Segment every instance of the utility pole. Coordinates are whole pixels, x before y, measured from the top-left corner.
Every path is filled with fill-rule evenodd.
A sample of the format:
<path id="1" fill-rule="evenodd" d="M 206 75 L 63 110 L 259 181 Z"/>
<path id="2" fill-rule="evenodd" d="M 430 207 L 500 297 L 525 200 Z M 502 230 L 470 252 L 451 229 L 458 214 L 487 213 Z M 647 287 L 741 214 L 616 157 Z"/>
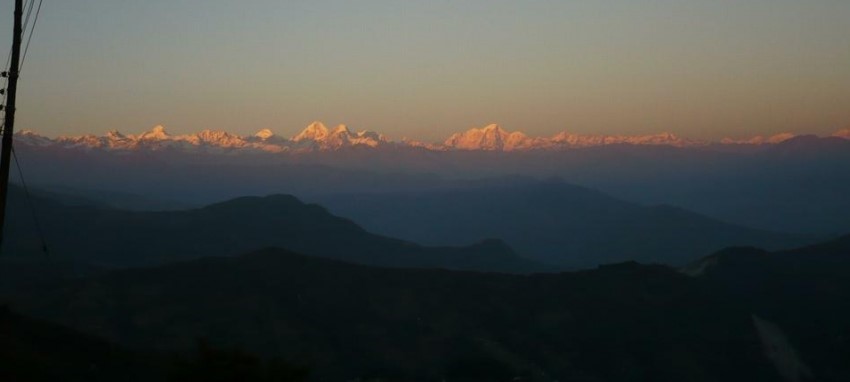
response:
<path id="1" fill-rule="evenodd" d="M 13 39 L 11 61 L 9 71 L 4 75 L 8 76 L 8 81 L 6 104 L 4 110 L 5 114 L 5 118 L 3 126 L 2 147 L 2 152 L 0 152 L 0 248 L 2 248 L 4 233 L 8 184 L 10 170 L 11 154 L 13 138 L 17 83 L 19 73 L 20 53 L 23 33 L 22 28 L 23 4 L 23 0 L 15 0 Z"/>

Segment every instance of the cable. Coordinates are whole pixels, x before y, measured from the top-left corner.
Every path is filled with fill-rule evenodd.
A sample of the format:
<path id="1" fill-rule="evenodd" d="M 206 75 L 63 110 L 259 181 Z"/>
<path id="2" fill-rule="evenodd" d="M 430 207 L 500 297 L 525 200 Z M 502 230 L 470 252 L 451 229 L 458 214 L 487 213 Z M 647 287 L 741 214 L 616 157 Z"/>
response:
<path id="1" fill-rule="evenodd" d="M 28 1 L 30 2 L 25 1 L 23 5 L 22 9 L 26 9 L 28 8 L 27 12 L 27 16 L 22 24 L 22 36 L 25 31 L 32 11 L 32 7 L 34 3 L 34 0 Z M 12 52 L 12 48 L 10 47 L 6 62 L 4 66 L 4 70 L 8 69 L 11 59 Z"/>
<path id="2" fill-rule="evenodd" d="M 43 2 L 43 0 L 39 0 L 35 15 L 31 28 L 29 28 L 29 33 L 19 66 L 18 75 L 21 73 L 31 41 L 40 13 Z M 22 24 L 22 36 L 25 35 L 31 18 L 35 3 L 35 0 L 31 0 L 23 5 L 23 8 L 26 9 L 26 16 Z M 8 68 L 11 60 L 11 47 L 4 67 L 4 70 Z M 4 79 L 3 89 L 8 85 L 8 77 Z M 3 94 L 2 99 L 2 103 L 5 104 L 6 94 Z"/>
<path id="3" fill-rule="evenodd" d="M 4 70 L 6 70 L 9 66 L 11 59 L 12 52 L 12 48 L 10 46 L 9 50 L 5 64 L 3 67 Z M 26 8 L 26 1 L 24 4 L 24 8 Z"/>
<path id="4" fill-rule="evenodd" d="M 22 170 L 22 169 L 13 144 L 11 150 L 24 191 L 28 206 L 30 210 L 37 234 L 42 246 L 42 250 L 46 256 L 49 256 L 49 252 L 46 239 L 40 223 L 36 209 Z"/>
<path id="5" fill-rule="evenodd" d="M 32 26 L 29 33 L 23 54 L 20 62 L 18 74 L 20 75 L 25 61 L 30 44 L 39 16 L 43 1 L 44 0 L 40 0 L 34 17 Z M 35 0 L 31 0 L 31 4 L 34 3 Z M 27 20 L 27 22 L 29 18 L 29 14 Z M 30 7 L 31 12 L 32 7 Z"/>
<path id="6" fill-rule="evenodd" d="M 34 0 L 30 0 L 32 1 L 25 2 L 22 9 L 26 9 L 26 16 L 24 19 L 22 26 L 22 36 L 25 31 L 26 31 L 29 20 L 32 13 L 33 6 L 34 4 Z"/>
<path id="7" fill-rule="evenodd" d="M 14 146 L 12 144 L 11 151 L 24 191 L 27 202 L 35 227 L 37 235 L 41 243 L 42 250 L 46 256 L 49 256 L 49 252 L 46 239 L 38 217 L 33 199 L 30 193 L 29 188 L 23 173 L 21 165 Z M 20 63 L 18 69 L 18 76 L 21 73 L 23 66 L 40 13 L 43 0 L 39 0 L 39 2 L 32 25 L 29 29 L 29 33 Z M 23 7 L 27 10 L 27 14 L 22 26 L 21 32 L 23 37 L 26 33 L 35 3 L 35 0 L 30 0 L 24 3 Z M 9 67 L 12 52 L 10 48 L 4 69 Z M 5 130 L 5 124 L 0 125 L 0 134 Z M 4 105 L 7 94 L 3 93 L 3 103 Z M 4 82 L 9 83 L 7 77 Z"/>

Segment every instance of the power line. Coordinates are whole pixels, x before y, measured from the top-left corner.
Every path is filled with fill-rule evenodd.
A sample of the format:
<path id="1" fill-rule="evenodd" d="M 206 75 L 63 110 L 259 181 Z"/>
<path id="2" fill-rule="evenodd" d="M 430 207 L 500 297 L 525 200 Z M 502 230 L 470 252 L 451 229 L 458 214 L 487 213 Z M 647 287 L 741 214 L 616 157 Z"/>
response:
<path id="1" fill-rule="evenodd" d="M 32 5 L 34 4 L 34 0 L 28 1 L 30 2 L 25 1 L 23 7 L 24 9 L 28 9 L 26 18 L 23 23 L 22 32 L 26 30 L 26 26 L 29 20 L 32 9 Z M 12 48 L 10 46 L 9 52 L 7 56 L 7 59 L 3 68 L 5 70 L 8 68 L 11 61 L 12 52 Z M 4 80 L 8 83 L 8 76 Z M 5 83 L 4 86 L 5 89 Z M 4 98 L 5 100 L 5 95 Z"/>
<path id="2" fill-rule="evenodd" d="M 34 0 L 29 0 L 31 1 L 25 2 L 24 9 L 25 7 L 27 9 L 27 13 L 25 18 L 24 19 L 22 29 L 22 33 L 26 32 L 27 26 L 31 16 L 34 3 Z"/>
<path id="3" fill-rule="evenodd" d="M 20 0 L 16 2 L 15 19 L 14 43 L 7 60 L 4 70 L 12 64 L 6 77 L 6 82 L 15 85 L 25 59 L 40 12 L 43 0 L 40 0 L 31 27 L 29 23 L 36 0 L 32 0 L 22 5 Z M 8 155 L 10 151 L 15 163 L 24 191 L 27 202 L 35 227 L 37 235 L 41 243 L 44 254 L 49 255 L 47 244 L 35 207 L 29 188 L 23 173 L 21 164 L 13 144 L 10 134 L 6 136 L 12 131 L 5 131 L 7 127 L 4 122 L 0 127 L 0 132 L 4 132 L 4 155 Z M 19 59 L 21 41 L 27 31 L 29 27 L 29 34 L 23 54 Z M 7 122 L 11 123 L 14 110 L 14 98 L 11 98 L 12 110 L 5 110 Z M 8 176 L 8 156 L 4 156 L 4 168 L 5 176 Z M 21 11 L 26 8 L 26 19 L 21 23 Z M 4 90 L 2 99 L 4 107 L 8 94 Z M 4 198 L 2 202 L 5 208 L 6 190 L 3 189 Z M 8 178 L 3 179 L 5 188 L 5 182 Z M 14 55 L 15 62 L 11 62 Z M 5 90 L 6 85 L 2 88 Z"/>
<path id="4" fill-rule="evenodd" d="M 43 0 L 39 0 L 32 26 L 29 30 L 29 33 L 20 63 L 18 73 L 19 75 L 22 70 L 23 64 L 25 60 L 35 27 L 38 20 L 43 2 Z M 22 35 L 26 33 L 35 3 L 35 0 L 31 0 L 24 3 L 24 8 L 27 9 L 27 14 L 22 26 Z M 12 50 L 10 48 L 4 68 L 5 71 L 9 66 L 11 59 Z M 7 76 L 4 80 L 3 88 L 7 87 L 8 80 Z M 2 96 L 2 104 L 5 104 L 6 95 L 5 92 Z"/>
<path id="5" fill-rule="evenodd" d="M 45 255 L 49 257 L 49 252 L 46 239 L 40 223 L 33 199 L 30 193 L 29 188 L 23 173 L 20 162 L 20 161 L 12 144 L 12 153 L 25 195 L 35 227 L 37 235 L 40 241 L 42 248 L 41 248 Z"/>
<path id="6" fill-rule="evenodd" d="M 10 46 L 9 52 L 7 56 L 7 59 L 4 66 L 3 67 L 4 70 L 8 68 L 11 60 L 12 50 L 12 49 Z M 26 8 L 28 4 L 25 1 L 24 6 L 24 8 Z"/>
<path id="7" fill-rule="evenodd" d="M 40 11 L 42 7 L 43 0 L 39 0 L 39 3 L 34 17 L 32 26 L 30 29 L 26 44 L 24 50 L 21 60 L 19 71 L 19 75 L 22 70 L 25 60 L 27 56 L 28 49 L 39 17 Z M 31 3 L 34 3 L 35 0 L 31 0 Z"/>

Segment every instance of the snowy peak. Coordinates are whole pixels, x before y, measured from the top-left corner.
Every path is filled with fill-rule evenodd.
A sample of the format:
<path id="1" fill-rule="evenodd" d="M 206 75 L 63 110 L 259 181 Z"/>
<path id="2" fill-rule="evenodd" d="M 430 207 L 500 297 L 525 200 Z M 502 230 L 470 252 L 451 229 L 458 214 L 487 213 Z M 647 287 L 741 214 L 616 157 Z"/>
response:
<path id="1" fill-rule="evenodd" d="M 528 137 L 524 134 L 520 132 L 509 132 L 503 129 L 498 124 L 491 124 L 481 128 L 473 128 L 466 131 L 467 132 L 453 134 L 444 142 L 444 146 L 451 149 L 468 150 L 503 151 L 511 151 L 528 147 L 530 142 Z"/>
<path id="2" fill-rule="evenodd" d="M 41 135 L 37 133 L 30 130 L 21 130 L 15 133 L 14 140 L 20 143 L 31 146 L 50 146 L 53 141 L 49 138 Z"/>
<path id="3" fill-rule="evenodd" d="M 796 137 L 798 135 L 788 132 L 777 134 L 767 137 L 761 135 L 746 139 L 737 139 L 724 138 L 720 143 L 727 144 L 735 144 L 754 145 L 777 144 L 791 139 Z"/>
<path id="4" fill-rule="evenodd" d="M 538 137 L 532 138 L 521 132 L 508 132 L 497 125 L 492 124 L 482 128 L 475 128 L 451 136 L 443 144 L 446 149 L 469 150 L 504 151 L 532 150 L 545 149 L 550 150 L 589 147 L 617 144 L 648 145 L 666 145 L 680 147 L 699 145 L 704 143 L 682 139 L 671 133 L 666 132 L 652 135 L 636 136 L 608 135 L 583 135 L 570 133 L 566 131 L 560 132 L 550 137 Z"/>
<path id="5" fill-rule="evenodd" d="M 157 125 L 150 130 L 141 134 L 136 138 L 139 140 L 166 140 L 170 137 L 162 125 Z"/>
<path id="6" fill-rule="evenodd" d="M 531 137 L 519 131 L 508 131 L 496 124 L 491 124 L 452 135 L 442 143 L 430 144 L 407 139 L 393 141 L 379 133 L 367 130 L 354 131 L 342 123 L 331 129 L 316 120 L 290 139 L 276 135 L 269 129 L 263 129 L 252 135 L 242 136 L 219 130 L 204 130 L 194 134 L 170 135 L 161 124 L 137 135 L 125 135 L 116 130 L 107 131 L 103 136 L 89 135 L 49 138 L 27 130 L 15 133 L 16 141 L 24 145 L 34 147 L 55 147 L 73 149 L 119 151 L 150 150 L 167 150 L 198 153 L 245 153 L 256 152 L 279 153 L 285 152 L 294 153 L 351 149 L 376 149 L 388 147 L 435 151 L 502 151 L 561 150 L 612 145 L 647 145 L 681 147 L 697 147 L 709 145 L 713 142 L 684 139 L 668 132 L 648 135 L 584 135 L 563 131 L 548 137 Z M 758 136 L 747 139 L 725 139 L 713 144 L 734 145 L 774 145 L 798 136 L 791 133 L 782 133 L 768 137 Z M 831 136 L 850 140 L 850 127 L 834 132 Z"/>
<path id="7" fill-rule="evenodd" d="M 634 136 L 616 135 L 587 135 L 575 134 L 564 131 L 553 136 L 550 140 L 553 146 L 576 148 L 583 147 L 590 147 L 608 145 L 622 144 L 639 145 L 665 145 L 677 147 L 693 146 L 703 144 L 700 142 L 687 140 L 677 137 L 675 134 L 664 132 L 658 134 Z"/>
<path id="8" fill-rule="evenodd" d="M 107 132 L 105 137 L 108 139 L 115 140 L 122 140 L 127 138 L 126 136 L 117 130 L 111 130 Z"/>
<path id="9" fill-rule="evenodd" d="M 850 128 L 844 128 L 833 133 L 832 136 L 834 137 L 846 139 L 850 139 Z"/>
<path id="10" fill-rule="evenodd" d="M 476 129 L 474 128 L 470 130 L 473 131 L 480 131 L 485 134 L 496 135 L 500 136 L 508 134 L 508 132 L 503 129 L 497 124 L 490 124 L 480 129 Z"/>
<path id="11" fill-rule="evenodd" d="M 734 139 L 726 138 L 720 141 L 721 143 L 728 144 L 738 144 L 761 145 L 767 145 L 778 144 L 800 136 L 800 135 L 788 132 L 784 132 L 770 136 L 761 136 L 761 135 L 746 139 Z M 850 128 L 843 128 L 829 135 L 832 137 L 841 138 L 850 140 Z"/>
<path id="12" fill-rule="evenodd" d="M 782 133 L 774 135 L 768 138 L 767 137 L 766 143 L 773 144 L 778 144 L 796 137 L 796 135 L 792 133 L 789 133 L 785 132 L 787 133 Z"/>
<path id="13" fill-rule="evenodd" d="M 268 140 L 276 135 L 269 129 L 262 129 L 257 132 L 252 136 L 261 140 Z"/>
<path id="14" fill-rule="evenodd" d="M 389 142 L 387 138 L 380 134 L 368 131 L 361 131 L 354 134 L 345 124 L 340 124 L 332 130 L 328 129 L 322 122 L 314 122 L 293 138 L 292 142 L 297 143 L 298 149 L 305 150 L 311 149 L 324 150 L 336 150 L 348 147 L 361 146 L 376 147 Z"/>
<path id="15" fill-rule="evenodd" d="M 241 137 L 222 131 L 204 130 L 193 136 L 187 136 L 186 140 L 194 144 L 198 144 L 202 143 L 222 147 L 239 147 L 244 146 L 247 142 Z"/>
<path id="16" fill-rule="evenodd" d="M 345 124 L 340 124 L 329 134 L 334 135 L 350 135 L 350 132 L 348 128 Z"/>
<path id="17" fill-rule="evenodd" d="M 307 140 L 314 141 L 322 141 L 326 139 L 329 135 L 329 131 L 327 127 L 321 122 L 316 121 L 307 126 L 307 127 L 298 134 L 292 138 L 292 141 L 299 142 Z"/>

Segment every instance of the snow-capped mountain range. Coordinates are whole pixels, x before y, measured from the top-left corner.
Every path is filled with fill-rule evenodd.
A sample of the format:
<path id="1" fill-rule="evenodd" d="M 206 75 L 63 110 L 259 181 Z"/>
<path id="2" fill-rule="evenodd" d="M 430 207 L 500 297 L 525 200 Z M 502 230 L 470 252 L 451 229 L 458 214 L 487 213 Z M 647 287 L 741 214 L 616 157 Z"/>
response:
<path id="1" fill-rule="evenodd" d="M 426 143 L 405 139 L 394 141 L 382 134 L 367 130 L 354 132 L 344 124 L 331 129 L 320 122 L 314 122 L 291 138 L 282 137 L 265 128 L 250 136 L 242 136 L 222 131 L 205 130 L 195 134 L 171 135 L 160 125 L 138 135 L 126 135 L 114 130 L 102 136 L 90 135 L 51 138 L 26 130 L 16 133 L 16 142 L 21 145 L 40 147 L 56 147 L 72 149 L 118 151 L 149 150 L 153 151 L 170 149 L 191 152 L 237 152 L 248 151 L 278 153 L 296 153 L 337 150 L 356 147 L 367 148 L 414 148 L 438 151 L 468 150 L 475 151 L 508 151 L 557 150 L 614 145 L 646 145 L 684 147 L 706 146 L 713 144 L 738 145 L 757 145 L 776 144 L 795 137 L 793 133 L 783 133 L 768 137 L 759 136 L 742 140 L 725 139 L 719 142 L 700 141 L 682 138 L 670 133 L 637 136 L 615 135 L 586 135 L 561 132 L 549 137 L 530 137 L 519 131 L 509 132 L 494 124 L 454 134 L 441 143 Z M 833 137 L 850 139 L 850 128 L 834 132 Z"/>
<path id="2" fill-rule="evenodd" d="M 666 145 L 679 147 L 703 145 L 708 142 L 683 139 L 669 133 L 641 136 L 599 135 L 583 135 L 566 132 L 560 132 L 550 137 L 530 137 L 521 132 L 508 132 L 494 123 L 483 128 L 474 128 L 462 133 L 453 134 L 441 146 L 445 149 L 468 150 L 515 151 L 542 149 L 557 149 L 591 147 L 615 144 L 650 145 Z"/>
<path id="3" fill-rule="evenodd" d="M 96 149 L 112 151 L 156 150 L 174 149 L 186 151 L 213 152 L 239 151 L 288 152 L 301 152 L 334 150 L 355 146 L 376 147 L 392 143 L 385 136 L 371 131 L 352 132 L 343 124 L 331 130 L 319 122 L 314 122 L 298 134 L 290 139 L 276 135 L 270 129 L 263 129 L 250 136 L 242 136 L 222 131 L 205 130 L 195 134 L 171 135 L 160 125 L 154 127 L 150 130 L 137 135 L 126 135 L 114 130 L 102 136 L 89 135 L 49 138 L 27 130 L 17 133 L 16 142 L 29 146 L 74 148 L 92 150 Z"/>

